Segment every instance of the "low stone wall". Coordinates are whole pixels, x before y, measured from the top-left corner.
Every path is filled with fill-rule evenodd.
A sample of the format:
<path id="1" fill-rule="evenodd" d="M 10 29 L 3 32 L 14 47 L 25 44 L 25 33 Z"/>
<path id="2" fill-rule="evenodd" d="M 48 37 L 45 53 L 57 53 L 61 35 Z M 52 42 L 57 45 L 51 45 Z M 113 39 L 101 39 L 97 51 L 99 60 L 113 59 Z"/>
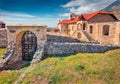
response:
<path id="1" fill-rule="evenodd" d="M 98 44 L 86 43 L 59 43 L 55 42 L 57 43 L 53 42 L 54 43 L 50 42 L 47 42 L 45 46 L 46 57 L 47 56 L 53 56 L 68 55 L 75 54 L 80 52 L 83 53 L 102 53 L 109 50 L 116 49 L 120 48 L 120 47 L 116 46 L 107 46 Z"/>

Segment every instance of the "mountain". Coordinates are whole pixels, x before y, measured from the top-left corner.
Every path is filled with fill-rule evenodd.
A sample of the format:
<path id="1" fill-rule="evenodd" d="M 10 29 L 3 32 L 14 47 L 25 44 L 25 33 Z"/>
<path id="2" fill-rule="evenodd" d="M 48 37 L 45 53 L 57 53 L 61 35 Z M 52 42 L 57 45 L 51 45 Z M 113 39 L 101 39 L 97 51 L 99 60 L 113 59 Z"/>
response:
<path id="1" fill-rule="evenodd" d="M 117 0 L 104 9 L 105 11 L 109 11 L 116 15 L 117 18 L 120 18 L 120 0 Z"/>
<path id="2" fill-rule="evenodd" d="M 117 0 L 111 4 L 104 9 L 105 10 L 107 11 L 111 11 L 111 9 L 117 6 L 120 6 L 120 0 Z"/>

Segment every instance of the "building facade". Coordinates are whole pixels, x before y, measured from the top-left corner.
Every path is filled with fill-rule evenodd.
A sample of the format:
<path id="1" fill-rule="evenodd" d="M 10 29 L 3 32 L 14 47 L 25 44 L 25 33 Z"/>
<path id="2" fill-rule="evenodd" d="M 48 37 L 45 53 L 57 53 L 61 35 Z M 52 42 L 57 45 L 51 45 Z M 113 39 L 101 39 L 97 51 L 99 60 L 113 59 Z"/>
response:
<path id="1" fill-rule="evenodd" d="M 118 20 L 115 16 L 115 15 L 109 12 L 104 11 L 100 10 L 101 11 L 97 11 L 89 14 L 85 14 L 77 15 L 75 16 L 74 14 L 69 17 L 72 17 L 68 20 L 63 20 L 59 22 L 58 26 L 61 31 L 62 32 L 68 34 L 70 37 L 80 39 L 78 40 L 83 41 L 90 42 L 88 41 L 97 42 L 107 45 L 120 45 L 120 21 L 118 21 Z"/>

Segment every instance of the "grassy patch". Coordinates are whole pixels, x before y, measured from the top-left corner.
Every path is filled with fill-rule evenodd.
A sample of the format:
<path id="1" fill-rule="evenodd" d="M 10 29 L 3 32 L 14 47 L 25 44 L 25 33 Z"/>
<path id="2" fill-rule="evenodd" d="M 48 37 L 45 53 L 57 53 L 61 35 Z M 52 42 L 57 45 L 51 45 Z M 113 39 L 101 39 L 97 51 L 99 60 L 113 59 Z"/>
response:
<path id="1" fill-rule="evenodd" d="M 0 59 L 1 61 L 2 56 L 5 51 L 5 48 L 0 48 Z"/>
<path id="2" fill-rule="evenodd" d="M 85 66 L 83 65 L 79 65 L 75 67 L 76 72 L 77 71 L 86 69 L 85 68 Z"/>
<path id="3" fill-rule="evenodd" d="M 114 50 L 104 53 L 100 54 L 96 53 L 92 54 L 88 53 L 79 53 L 75 55 L 71 55 L 67 57 L 53 57 L 45 59 L 42 61 L 32 65 L 28 71 L 25 77 L 20 83 L 21 84 L 48 84 L 46 83 L 55 84 L 93 84 L 120 84 L 120 49 L 116 50 Z M 0 84 L 13 84 L 18 77 L 20 76 L 21 72 L 25 70 L 29 65 L 29 63 L 26 63 L 21 70 L 17 71 L 13 70 L 14 71 L 6 71 L 0 72 Z"/>
<path id="4" fill-rule="evenodd" d="M 13 84 L 17 78 L 18 76 L 19 78 L 20 72 L 16 71 L 3 71 L 1 72 L 0 73 L 0 84 Z"/>
<path id="5" fill-rule="evenodd" d="M 34 77 L 34 76 L 39 77 L 45 77 L 51 80 L 52 82 L 49 84 L 70 84 L 68 83 L 77 84 L 98 84 L 96 83 L 105 84 L 118 84 L 120 83 L 119 78 L 120 80 L 120 50 L 118 49 L 119 50 L 114 50 L 101 54 L 96 54 L 98 53 L 93 54 L 85 53 L 81 53 L 74 55 L 72 55 L 68 57 L 54 57 L 48 58 L 32 66 L 31 67 L 25 78 L 21 82 L 21 84 L 26 84 L 27 82 L 25 83 L 26 79 L 30 84 Z"/>

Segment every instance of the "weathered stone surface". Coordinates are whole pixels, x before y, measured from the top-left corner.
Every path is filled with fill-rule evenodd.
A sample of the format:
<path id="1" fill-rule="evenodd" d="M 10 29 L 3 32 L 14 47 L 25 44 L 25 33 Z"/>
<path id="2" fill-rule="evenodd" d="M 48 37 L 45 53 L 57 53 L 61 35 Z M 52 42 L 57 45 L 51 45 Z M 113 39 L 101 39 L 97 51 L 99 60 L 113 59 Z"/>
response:
<path id="1" fill-rule="evenodd" d="M 7 34 L 6 29 L 0 29 L 0 48 L 3 48 L 7 47 Z"/>
<path id="2" fill-rule="evenodd" d="M 39 51 L 40 52 L 45 51 L 43 50 L 39 50 L 41 49 L 42 49 L 39 45 L 43 46 L 41 45 L 44 44 L 46 41 L 46 26 L 42 25 L 9 25 L 11 26 L 7 26 L 7 36 L 9 45 L 8 46 L 7 50 L 3 56 L 3 58 L 0 62 L 0 69 L 2 70 L 6 68 L 11 67 L 13 65 L 15 66 L 17 62 L 22 61 L 24 61 L 22 55 L 23 57 L 22 52 L 23 54 L 22 49 L 23 49 L 22 46 L 22 38 L 25 32 L 30 31 L 35 34 L 35 35 L 37 38 L 37 44 L 35 44 L 39 47 L 38 48 L 37 54 L 33 59 L 37 60 L 41 58 L 38 56 L 41 56 L 39 52 L 38 54 L 38 51 Z"/>
<path id="3" fill-rule="evenodd" d="M 36 62 L 41 61 L 44 57 L 44 44 L 40 44 L 42 45 L 38 45 L 37 48 L 37 49 L 33 57 L 33 59 L 31 63 L 32 64 Z"/>
<path id="4" fill-rule="evenodd" d="M 7 64 L 9 64 L 9 62 L 11 59 L 14 53 L 14 49 L 13 45 L 14 47 L 14 42 L 10 42 L 5 53 L 6 54 L 3 54 L 2 58 L 3 58 L 0 62 L 0 70 L 1 70 L 7 67 Z"/>
<path id="5" fill-rule="evenodd" d="M 120 47 L 116 46 L 111 46 L 107 45 L 109 46 L 99 44 L 87 43 L 57 43 L 53 42 L 55 43 L 51 42 L 47 42 L 45 46 L 46 54 L 48 56 L 54 56 L 65 55 L 69 55 L 79 53 L 79 52 L 84 53 L 102 53 L 109 50 L 120 48 Z"/>

